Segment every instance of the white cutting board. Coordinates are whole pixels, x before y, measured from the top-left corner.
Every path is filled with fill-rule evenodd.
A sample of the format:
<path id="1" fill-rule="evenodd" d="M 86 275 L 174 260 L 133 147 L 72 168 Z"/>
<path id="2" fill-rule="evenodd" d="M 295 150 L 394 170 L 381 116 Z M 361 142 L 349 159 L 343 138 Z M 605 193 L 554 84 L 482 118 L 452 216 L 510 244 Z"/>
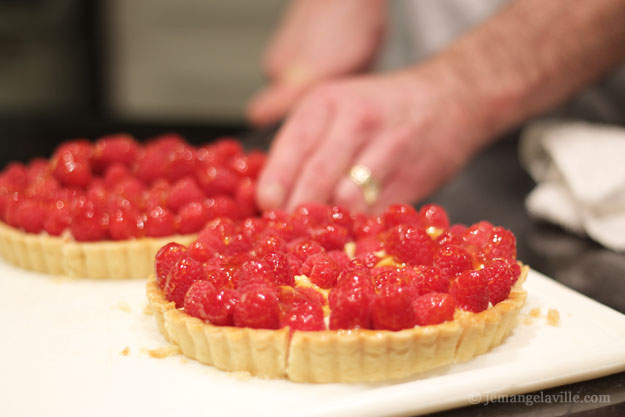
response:
<path id="1" fill-rule="evenodd" d="M 495 393 L 516 394 L 601 376 L 625 370 L 625 316 L 573 291 L 534 271 L 530 272 L 525 287 L 529 294 L 519 325 L 503 345 L 467 363 L 448 366 L 417 378 L 378 384 L 303 384 L 280 380 L 246 379 L 178 356 L 154 359 L 144 351 L 167 345 L 156 327 L 154 317 L 142 313 L 146 303 L 143 280 L 118 281 L 66 280 L 20 270 L 0 261 L 0 416 L 105 416 L 148 415 L 152 417 L 177 415 L 192 416 L 360 416 L 413 415 L 467 405 Z M 561 318 L 558 327 L 548 325 L 545 316 L 549 308 L 557 309 Z M 540 318 L 526 318 L 530 309 L 541 307 Z M 127 357 L 119 353 L 127 347 L 129 351 Z"/>

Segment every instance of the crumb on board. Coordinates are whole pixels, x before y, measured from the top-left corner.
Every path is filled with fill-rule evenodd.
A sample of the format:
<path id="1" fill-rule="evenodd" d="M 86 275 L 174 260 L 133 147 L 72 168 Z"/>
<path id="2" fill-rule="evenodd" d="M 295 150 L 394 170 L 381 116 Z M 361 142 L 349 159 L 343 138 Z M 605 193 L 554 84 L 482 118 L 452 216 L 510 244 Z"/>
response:
<path id="1" fill-rule="evenodd" d="M 523 319 L 523 324 L 526 325 L 532 325 L 533 323 L 533 318 L 531 317 L 525 317 L 524 321 Z"/>
<path id="2" fill-rule="evenodd" d="M 146 304 L 143 309 L 143 314 L 146 315 L 152 315 L 153 313 L 152 309 L 149 304 Z"/>
<path id="3" fill-rule="evenodd" d="M 558 310 L 550 308 L 548 311 L 547 316 L 547 323 L 552 326 L 558 326 L 558 325 L 560 321 L 560 315 Z"/>
<path id="4" fill-rule="evenodd" d="M 130 352 L 130 348 L 127 346 L 125 347 L 120 352 L 120 354 L 124 356 L 128 356 L 129 352 Z"/>
<path id="5" fill-rule="evenodd" d="M 180 358 L 180 362 L 183 364 L 185 364 L 189 362 L 187 358 L 183 356 Z"/>
<path id="6" fill-rule="evenodd" d="M 181 351 L 179 347 L 175 345 L 169 345 L 161 347 L 152 349 L 142 348 L 142 352 L 149 354 L 152 358 L 156 358 L 161 359 L 169 356 L 173 356 L 177 355 L 181 353 Z"/>
<path id="7" fill-rule="evenodd" d="M 118 303 L 117 303 L 115 307 L 120 310 L 126 312 L 131 312 L 131 308 L 129 304 L 126 302 L 122 301 Z"/>
<path id="8" fill-rule="evenodd" d="M 533 317 L 539 317 L 541 312 L 541 311 L 540 307 L 537 307 L 530 310 L 529 315 Z"/>
<path id="9" fill-rule="evenodd" d="M 236 371 L 238 372 L 233 372 L 232 374 L 237 380 L 242 381 L 246 381 L 252 378 L 251 374 L 248 372 L 240 371 Z"/>

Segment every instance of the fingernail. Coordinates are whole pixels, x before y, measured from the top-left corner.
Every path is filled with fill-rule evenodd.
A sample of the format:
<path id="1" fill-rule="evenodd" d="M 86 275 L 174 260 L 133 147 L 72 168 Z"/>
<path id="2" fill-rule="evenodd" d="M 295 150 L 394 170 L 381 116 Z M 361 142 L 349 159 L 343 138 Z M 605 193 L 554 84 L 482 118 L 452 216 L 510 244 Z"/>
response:
<path id="1" fill-rule="evenodd" d="M 272 183 L 265 187 L 259 188 L 259 193 L 261 206 L 265 209 L 276 208 L 280 208 L 285 204 L 286 193 L 284 188 L 281 184 L 277 183 Z"/>

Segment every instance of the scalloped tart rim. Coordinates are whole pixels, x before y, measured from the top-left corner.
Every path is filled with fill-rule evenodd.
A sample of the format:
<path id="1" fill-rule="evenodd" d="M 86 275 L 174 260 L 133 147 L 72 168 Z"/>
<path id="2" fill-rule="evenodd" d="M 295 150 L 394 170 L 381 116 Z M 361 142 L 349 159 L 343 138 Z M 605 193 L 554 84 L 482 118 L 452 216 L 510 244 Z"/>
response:
<path id="1" fill-rule="evenodd" d="M 133 240 L 117 241 L 78 242 L 69 236 L 57 237 L 44 233 L 36 234 L 26 233 L 0 221 L 0 255 L 9 262 L 24 269 L 55 275 L 60 275 L 77 278 L 113 279 L 146 278 L 153 273 L 155 253 L 163 246 L 172 241 L 188 245 L 197 238 L 197 234 L 177 235 L 160 238 L 142 238 Z"/>
<path id="2" fill-rule="evenodd" d="M 524 304 L 527 294 L 521 287 L 529 271 L 529 266 L 522 266 L 521 274 L 507 299 L 480 313 L 456 311 L 454 320 L 439 324 L 396 331 L 360 330 L 293 331 L 291 335 L 288 328 L 273 330 L 216 326 L 189 315 L 175 307 L 175 303 L 167 301 L 153 279 L 149 281 L 146 288 L 149 306 L 155 317 L 160 331 L 167 340 L 179 346 L 184 355 L 223 370 L 234 372 L 247 372 L 256 376 L 268 378 L 287 378 L 294 381 L 319 383 L 338 382 L 369 382 L 402 378 L 455 362 L 465 362 L 501 344 L 516 325 L 518 313 Z"/>

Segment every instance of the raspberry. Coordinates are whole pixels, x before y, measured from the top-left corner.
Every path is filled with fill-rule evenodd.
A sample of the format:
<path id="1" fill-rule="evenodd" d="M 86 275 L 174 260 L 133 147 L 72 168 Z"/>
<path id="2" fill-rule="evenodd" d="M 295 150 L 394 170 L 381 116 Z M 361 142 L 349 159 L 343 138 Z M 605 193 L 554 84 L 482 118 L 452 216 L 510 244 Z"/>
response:
<path id="1" fill-rule="evenodd" d="M 72 211 L 72 222 L 70 226 L 70 230 L 72 234 L 77 241 L 94 241 L 105 240 L 108 236 L 108 216 L 95 206 L 94 202 L 84 197 L 82 197 L 76 201 L 76 204 Z"/>
<path id="2" fill-rule="evenodd" d="M 309 274 L 307 274 L 311 282 L 320 287 L 327 289 L 331 288 L 336 284 L 340 271 L 340 269 L 337 263 L 325 253 L 321 253 L 309 257 L 305 263 L 306 265 L 312 258 L 312 266 Z"/>
<path id="3" fill-rule="evenodd" d="M 242 145 L 237 139 L 228 137 L 218 138 L 212 145 L 212 148 L 215 154 L 218 161 L 223 161 L 224 164 L 243 153 Z"/>
<path id="4" fill-rule="evenodd" d="M 411 279 L 411 283 L 416 289 L 417 295 L 422 295 L 434 292 L 448 292 L 449 286 L 449 277 L 443 274 L 437 266 L 433 266 L 429 267 L 419 267 L 412 269 L 413 274 L 409 275 Z"/>
<path id="5" fill-rule="evenodd" d="M 233 289 L 236 287 L 235 282 L 233 277 L 234 273 L 234 269 L 238 269 L 240 267 L 232 268 L 231 269 L 230 265 L 225 265 L 221 262 L 214 264 L 205 264 L 205 271 L 208 281 L 212 283 L 215 288 L 220 289 L 228 288 Z"/>
<path id="6" fill-rule="evenodd" d="M 367 237 L 356 241 L 356 249 L 355 254 L 356 256 L 365 254 L 372 253 L 379 251 L 383 249 L 383 243 L 378 239 L 374 237 Z"/>
<path id="7" fill-rule="evenodd" d="M 473 268 L 473 264 L 471 256 L 465 249 L 459 246 L 452 245 L 448 245 L 440 248 L 434 255 L 434 265 L 441 269 L 440 270 L 442 275 L 448 278 L 452 278 L 459 273 Z"/>
<path id="8" fill-rule="evenodd" d="M 260 285 L 275 286 L 276 284 L 276 279 L 273 266 L 264 261 L 255 259 L 246 262 L 235 272 L 234 279 L 237 283 L 237 288 L 242 291 L 249 287 Z"/>
<path id="9" fill-rule="evenodd" d="M 71 211 L 66 201 L 58 200 L 53 202 L 48 215 L 44 223 L 44 228 L 47 233 L 52 236 L 60 236 L 69 226 L 71 222 Z"/>
<path id="10" fill-rule="evenodd" d="M 380 258 L 378 258 L 378 256 L 373 253 L 365 253 L 367 254 L 362 254 L 357 256 L 354 260 L 360 261 L 360 262 L 368 268 L 373 268 L 378 263 Z"/>
<path id="11" fill-rule="evenodd" d="M 485 275 L 480 271 L 469 270 L 463 272 L 450 282 L 449 294 L 451 295 L 459 308 L 473 312 L 479 312 L 488 308 L 489 298 L 488 281 Z"/>
<path id="12" fill-rule="evenodd" d="M 371 275 L 375 287 L 379 292 L 384 286 L 395 285 L 400 285 L 404 283 L 403 277 L 398 268 L 394 266 L 383 266 L 371 269 Z"/>
<path id="13" fill-rule="evenodd" d="M 148 211 L 145 223 L 145 235 L 149 237 L 160 237 L 175 235 L 178 227 L 178 221 L 172 212 L 167 209 L 158 206 Z"/>
<path id="14" fill-rule="evenodd" d="M 375 293 L 368 274 L 362 274 L 361 271 L 346 274 L 341 274 L 338 285 L 331 290 L 328 297 L 329 305 L 331 310 L 330 317 L 330 329 L 371 328 L 371 305 L 375 297 Z"/>
<path id="15" fill-rule="evenodd" d="M 226 246 L 232 239 L 235 233 L 235 229 L 234 222 L 230 219 L 221 217 L 213 220 L 206 225 L 198 235 L 198 239 L 205 247 L 209 247 L 220 253 L 224 254 Z"/>
<path id="16" fill-rule="evenodd" d="M 3 177 L 5 177 L 7 181 L 15 187 L 20 189 L 26 186 L 28 182 L 28 168 L 24 164 L 17 162 L 11 162 L 5 169 L 3 173 Z"/>
<path id="17" fill-rule="evenodd" d="M 236 156 L 231 160 L 229 165 L 232 171 L 236 173 L 241 177 L 246 177 L 256 179 L 265 162 L 266 156 L 263 152 L 257 151 L 253 151 L 246 155 L 240 155 Z"/>
<path id="18" fill-rule="evenodd" d="M 253 286 L 241 293 L 239 302 L 235 305 L 234 312 L 234 322 L 237 327 L 243 327 L 273 329 L 279 328 L 280 324 L 280 312 L 278 298 L 275 289 L 270 287 L 269 286 Z"/>
<path id="19" fill-rule="evenodd" d="M 347 255 L 343 250 L 335 250 L 333 251 L 329 251 L 328 250 L 327 255 L 335 261 L 340 269 L 341 270 L 342 270 L 349 264 L 350 260 Z"/>
<path id="20" fill-rule="evenodd" d="M 131 176 L 129 168 L 125 165 L 118 163 L 116 163 L 109 166 L 105 171 L 104 177 L 105 186 L 110 189 L 111 189 L 121 181 L 127 177 Z"/>
<path id="21" fill-rule="evenodd" d="M 177 214 L 181 208 L 192 202 L 200 202 L 205 198 L 204 194 L 197 185 L 193 178 L 189 177 L 185 177 L 175 182 L 171 189 L 169 198 L 168 207 Z"/>
<path id="22" fill-rule="evenodd" d="M 19 202 L 16 211 L 16 217 L 15 215 L 17 226 L 19 227 L 28 233 L 40 233 L 43 229 L 45 220 L 48 215 L 49 210 L 43 202 L 35 199 L 24 199 Z"/>
<path id="23" fill-rule="evenodd" d="M 268 210 L 263 212 L 261 217 L 265 220 L 273 222 L 283 222 L 288 220 L 289 216 L 287 212 L 282 210 Z"/>
<path id="24" fill-rule="evenodd" d="M 179 232 L 182 234 L 186 234 L 195 233 L 201 230 L 209 219 L 209 213 L 203 204 L 199 202 L 190 202 L 179 210 L 180 223 L 179 228 Z"/>
<path id="25" fill-rule="evenodd" d="M 481 254 L 486 259 L 496 259 L 500 258 L 507 259 L 516 259 L 516 239 L 512 232 L 502 227 L 498 226 L 492 229 L 487 243 Z"/>
<path id="26" fill-rule="evenodd" d="M 218 195 L 225 195 L 232 196 L 235 194 L 238 184 L 238 180 L 237 175 L 225 167 L 219 166 L 208 166 L 196 171 L 196 180 L 200 187 L 206 195 L 210 197 Z"/>
<path id="27" fill-rule="evenodd" d="M 169 150 L 164 152 L 166 156 L 166 164 L 164 168 L 164 175 L 169 181 L 174 181 L 194 174 L 196 167 L 197 161 L 194 148 L 187 144 L 184 140 L 180 139 L 180 143 L 178 143 Z"/>
<path id="28" fill-rule="evenodd" d="M 186 255 L 187 249 L 186 247 L 175 242 L 171 242 L 159 249 L 155 257 L 155 263 L 156 281 L 160 288 L 164 288 L 165 281 L 173 269 L 175 265 L 182 257 Z"/>
<path id="29" fill-rule="evenodd" d="M 415 326 L 415 314 L 411 302 L 412 301 L 406 289 L 399 285 L 386 285 L 381 288 L 379 293 L 374 298 L 371 308 L 371 316 L 374 329 L 387 330 L 397 331 Z"/>
<path id="30" fill-rule="evenodd" d="M 227 196 L 215 196 L 215 197 L 206 199 L 203 204 L 207 209 L 209 214 L 209 218 L 213 219 L 220 217 L 227 217 L 232 219 L 236 219 L 240 218 L 240 214 L 237 206 L 235 201 L 231 198 Z"/>
<path id="31" fill-rule="evenodd" d="M 350 212 L 345 208 L 338 206 L 331 206 L 331 223 L 339 225 L 345 228 L 351 233 L 353 228 L 354 220 L 351 216 Z"/>
<path id="32" fill-rule="evenodd" d="M 443 293 L 430 293 L 423 295 L 414 300 L 412 305 L 415 313 L 416 324 L 420 326 L 434 325 L 442 323 L 446 321 L 453 320 L 455 309 L 455 303 L 453 299 L 449 294 Z"/>
<path id="33" fill-rule="evenodd" d="M 343 271 L 343 272 L 364 271 L 368 273 L 369 273 L 369 270 L 374 266 L 370 266 L 370 264 L 365 263 L 365 261 L 361 259 L 354 259 L 347 263 L 348 264 L 344 266 Z"/>
<path id="34" fill-rule="evenodd" d="M 461 237 L 457 236 L 449 230 L 444 230 L 436 239 L 436 241 L 439 246 L 444 247 L 442 246 L 453 245 L 460 246 L 464 244 L 464 242 Z"/>
<path id="35" fill-rule="evenodd" d="M 433 260 L 435 244 L 427 233 L 422 229 L 402 224 L 394 227 L 388 231 L 386 238 L 385 245 L 386 250 L 389 254 L 394 256 L 401 262 L 408 263 L 414 265 L 431 265 Z"/>
<path id="36" fill-rule="evenodd" d="M 268 232 L 262 237 L 257 241 L 253 249 L 256 256 L 262 257 L 268 253 L 275 252 L 286 252 L 286 243 L 284 239 L 277 235 L 272 233 L 273 232 Z"/>
<path id="37" fill-rule="evenodd" d="M 92 173 L 89 159 L 91 152 L 91 148 L 88 142 L 80 141 L 63 144 L 57 151 L 52 158 L 53 174 L 63 185 L 85 188 L 91 183 L 92 177 Z"/>
<path id="38" fill-rule="evenodd" d="M 294 275 L 300 275 L 302 274 L 301 270 L 303 263 L 300 259 L 291 254 L 287 254 L 287 259 L 290 267 Z"/>
<path id="39" fill-rule="evenodd" d="M 445 229 L 449 227 L 449 219 L 447 214 L 443 207 L 435 204 L 429 204 L 421 207 L 419 214 L 422 219 L 423 223 L 427 227 L 434 227 L 438 229 Z"/>
<path id="40" fill-rule="evenodd" d="M 155 179 L 163 177 L 164 172 L 167 161 L 167 155 L 163 153 L 153 144 L 150 144 L 144 148 L 143 152 L 139 154 L 134 169 L 134 174 L 141 180 L 147 184 L 151 184 Z"/>
<path id="41" fill-rule="evenodd" d="M 307 203 L 301 205 L 296 208 L 290 218 L 290 221 L 296 229 L 300 228 L 306 230 L 327 225 L 331 220 L 332 213 L 330 207 L 326 205 L 313 203 Z"/>
<path id="42" fill-rule="evenodd" d="M 323 227 L 314 229 L 312 232 L 312 238 L 322 246 L 326 250 L 336 250 L 343 249 L 345 244 L 349 241 L 349 232 L 345 227 L 338 225 L 330 224 Z"/>
<path id="43" fill-rule="evenodd" d="M 478 249 L 483 248 L 487 244 L 493 225 L 486 221 L 481 221 L 475 224 L 474 224 L 464 231 L 462 237 L 466 245 L 472 246 Z"/>
<path id="44" fill-rule="evenodd" d="M 237 292 L 231 289 L 216 289 L 213 285 L 206 281 L 195 281 L 187 292 L 184 299 L 184 308 L 186 313 L 219 326 L 228 326 L 233 325 L 233 314 L 235 307 L 238 302 L 239 296 Z"/>
<path id="45" fill-rule="evenodd" d="M 262 258 L 262 261 L 271 266 L 274 276 L 274 280 L 277 285 L 288 285 L 292 286 L 295 284 L 293 272 L 291 269 L 287 255 L 283 253 L 273 252 L 265 254 Z"/>
<path id="46" fill-rule="evenodd" d="M 512 286 L 520 274 L 520 266 L 515 262 L 504 259 L 496 259 L 486 265 L 482 272 L 487 277 L 490 301 L 493 305 L 505 300 L 508 296 Z"/>
<path id="47" fill-rule="evenodd" d="M 288 243 L 287 246 L 287 252 L 293 255 L 299 259 L 303 262 L 310 256 L 320 253 L 325 252 L 324 248 L 318 243 L 314 241 L 303 238 L 303 239 L 296 240 Z"/>
<path id="48" fill-rule="evenodd" d="M 385 230 L 382 217 L 373 217 L 369 218 L 363 214 L 356 214 L 354 217 L 352 232 L 354 236 L 357 240 L 369 237 L 376 237 L 377 235 Z"/>
<path id="49" fill-rule="evenodd" d="M 210 247 L 206 247 L 203 243 L 199 241 L 195 241 L 188 247 L 189 255 L 200 262 L 206 262 L 214 256 L 216 252 Z"/>
<path id="50" fill-rule="evenodd" d="M 254 182 L 248 178 L 245 178 L 238 183 L 235 193 L 234 198 L 238 206 L 240 215 L 245 217 L 252 216 L 256 214 L 258 210 L 256 206 L 255 200 L 256 186 Z"/>
<path id="51" fill-rule="evenodd" d="M 36 179 L 26 188 L 25 192 L 25 196 L 32 198 L 32 197 L 44 200 L 47 200 L 56 198 L 61 188 L 61 186 L 57 180 L 53 177 L 45 176 L 47 177 L 40 177 Z"/>
<path id="52" fill-rule="evenodd" d="M 280 287 L 279 291 L 280 313 L 280 327 L 289 326 L 291 331 L 297 330 L 306 331 L 321 330 L 325 329 L 324 317 L 322 303 L 319 298 L 311 296 L 304 289 L 288 287 Z"/>
<path id="53" fill-rule="evenodd" d="M 177 308 L 182 308 L 184 304 L 184 297 L 188 290 L 195 281 L 206 278 L 204 269 L 201 263 L 192 258 L 185 252 L 176 263 L 166 278 L 163 289 L 164 294 L 169 301 L 175 302 Z"/>
<path id="54" fill-rule="evenodd" d="M 404 204 L 394 204 L 389 206 L 383 214 L 384 224 L 385 228 L 389 228 L 400 225 L 404 225 L 423 226 L 422 221 L 417 211 L 412 206 Z"/>
<path id="55" fill-rule="evenodd" d="M 170 185 L 166 180 L 162 179 L 157 179 L 152 185 L 145 194 L 144 199 L 145 203 L 145 207 L 149 210 L 158 207 L 167 207 L 170 193 Z"/>
<path id="56" fill-rule="evenodd" d="M 99 171 L 103 170 L 104 168 L 113 164 L 122 164 L 126 166 L 130 166 L 134 163 L 139 151 L 139 145 L 129 134 L 119 134 L 100 138 L 94 145 L 92 159 L 94 167 Z"/>
<path id="57" fill-rule="evenodd" d="M 257 217 L 249 217 L 240 222 L 237 226 L 238 228 L 237 230 L 244 235 L 255 241 L 260 239 L 261 234 L 263 234 L 267 226 L 267 221 L 261 218 Z"/>
<path id="58" fill-rule="evenodd" d="M 117 209 L 110 218 L 109 223 L 109 229 L 112 240 L 124 240 L 142 236 L 144 227 L 145 227 L 142 216 L 135 210 L 131 209 L 124 210 L 120 209 Z"/>

